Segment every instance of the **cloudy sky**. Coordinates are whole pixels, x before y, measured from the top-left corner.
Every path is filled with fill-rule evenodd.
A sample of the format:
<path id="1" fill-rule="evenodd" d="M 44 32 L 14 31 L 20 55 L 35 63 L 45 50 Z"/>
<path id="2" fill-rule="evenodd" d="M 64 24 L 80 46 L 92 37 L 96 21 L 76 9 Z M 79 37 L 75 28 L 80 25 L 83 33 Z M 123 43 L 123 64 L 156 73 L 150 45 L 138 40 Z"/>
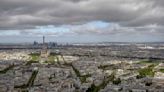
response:
<path id="1" fill-rule="evenodd" d="M 66 42 L 149 42 L 164 41 L 164 0 L 0 0 L 0 43 L 21 42 L 26 42 L 41 41 L 41 37 L 45 34 L 47 41 Z"/>

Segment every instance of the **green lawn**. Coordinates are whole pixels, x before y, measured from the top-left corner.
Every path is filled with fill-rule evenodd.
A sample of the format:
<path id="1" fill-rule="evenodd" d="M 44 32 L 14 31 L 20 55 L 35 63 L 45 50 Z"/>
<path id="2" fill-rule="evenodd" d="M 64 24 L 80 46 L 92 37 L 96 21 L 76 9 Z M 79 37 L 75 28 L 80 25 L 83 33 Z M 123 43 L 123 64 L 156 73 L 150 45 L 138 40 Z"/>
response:
<path id="1" fill-rule="evenodd" d="M 32 57 L 32 61 L 38 61 L 39 60 L 39 56 L 38 56 L 32 55 L 34 56 L 30 56 Z"/>
<path id="2" fill-rule="evenodd" d="M 29 54 L 31 57 L 31 61 L 38 61 L 40 56 L 40 54 L 38 53 L 33 53 Z"/>
<path id="3" fill-rule="evenodd" d="M 159 71 L 163 73 L 164 73 L 164 69 L 160 69 Z"/>
<path id="4" fill-rule="evenodd" d="M 153 77 L 155 73 L 153 70 L 155 66 L 153 63 L 152 65 L 151 65 L 146 68 L 141 69 L 137 72 L 139 72 L 139 76 L 144 77 L 148 76 Z"/>
<path id="5" fill-rule="evenodd" d="M 31 65 L 33 63 L 38 63 L 39 61 L 40 54 L 38 53 L 32 53 L 28 55 L 31 56 L 31 60 L 30 60 L 25 64 L 27 65 Z"/>
<path id="6" fill-rule="evenodd" d="M 48 59 L 48 61 L 54 61 L 55 57 L 53 56 L 49 56 Z"/>
<path id="7" fill-rule="evenodd" d="M 27 62 L 26 65 L 31 65 L 33 63 L 39 63 L 39 61 L 33 61 L 31 60 Z"/>
<path id="8" fill-rule="evenodd" d="M 143 61 L 138 62 L 138 64 L 159 64 L 159 61 L 146 60 L 141 60 Z"/>
<path id="9" fill-rule="evenodd" d="M 51 63 L 52 64 L 58 62 L 56 63 L 60 63 L 59 60 L 59 56 L 55 54 L 50 54 L 48 57 L 48 58 L 46 62 L 47 63 Z M 32 53 L 28 55 L 32 56 L 31 57 L 31 61 L 30 59 L 29 62 L 28 61 L 27 65 L 32 63 L 39 62 L 40 56 L 40 54 L 38 53 Z"/>

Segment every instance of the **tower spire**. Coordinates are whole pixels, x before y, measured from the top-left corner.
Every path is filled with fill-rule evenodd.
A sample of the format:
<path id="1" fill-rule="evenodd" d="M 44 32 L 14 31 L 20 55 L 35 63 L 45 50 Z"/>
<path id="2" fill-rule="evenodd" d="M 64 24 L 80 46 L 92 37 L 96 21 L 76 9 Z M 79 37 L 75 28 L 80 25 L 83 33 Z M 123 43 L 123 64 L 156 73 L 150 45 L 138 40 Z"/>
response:
<path id="1" fill-rule="evenodd" d="M 43 36 L 43 44 L 45 44 L 45 36 Z"/>

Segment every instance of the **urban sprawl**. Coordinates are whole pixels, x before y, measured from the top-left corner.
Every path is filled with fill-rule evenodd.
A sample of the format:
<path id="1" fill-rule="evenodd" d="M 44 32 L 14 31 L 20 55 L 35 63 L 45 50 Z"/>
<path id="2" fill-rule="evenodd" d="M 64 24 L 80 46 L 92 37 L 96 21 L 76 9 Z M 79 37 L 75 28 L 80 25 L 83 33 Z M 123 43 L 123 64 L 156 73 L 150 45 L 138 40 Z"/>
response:
<path id="1" fill-rule="evenodd" d="M 54 43 L 49 44 L 44 41 L 45 38 L 43 36 L 43 43 L 40 44 L 34 41 L 34 44 L 26 46 L 27 45 L 22 45 L 18 46 L 14 45 L 1 45 L 0 56 L 0 92 L 164 92 L 164 43 L 111 43 L 89 44 L 77 44 L 67 45 L 69 44 L 62 45 L 58 45 Z M 9 48 L 3 48 L 7 46 Z"/>

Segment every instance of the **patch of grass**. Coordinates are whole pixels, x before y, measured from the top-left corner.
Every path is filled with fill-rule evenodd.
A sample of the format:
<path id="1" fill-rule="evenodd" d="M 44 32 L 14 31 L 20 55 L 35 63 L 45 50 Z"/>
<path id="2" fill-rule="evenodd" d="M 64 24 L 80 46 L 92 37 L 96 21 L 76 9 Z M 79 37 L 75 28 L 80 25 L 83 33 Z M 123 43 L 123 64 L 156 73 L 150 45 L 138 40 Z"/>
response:
<path id="1" fill-rule="evenodd" d="M 58 63 L 60 66 L 59 57 L 56 55 L 50 55 L 48 58 L 48 60 L 46 62 L 50 64 L 53 64 Z"/>
<path id="2" fill-rule="evenodd" d="M 31 60 L 27 62 L 26 65 L 31 65 L 33 63 L 38 63 L 40 61 L 35 61 Z"/>
<path id="3" fill-rule="evenodd" d="M 24 65 L 31 65 L 33 63 L 38 63 L 39 62 L 40 54 L 38 53 L 33 53 L 29 54 L 31 56 L 31 60 L 30 60 Z"/>
<path id="4" fill-rule="evenodd" d="M 146 68 L 141 69 L 137 72 L 139 72 L 139 77 L 142 77 L 140 78 L 148 76 L 153 77 L 155 73 L 153 70 L 153 68 L 156 66 L 153 64 L 151 65 Z"/>
<path id="5" fill-rule="evenodd" d="M 51 55 L 48 57 L 48 61 L 53 62 L 54 62 L 54 56 Z"/>
<path id="6" fill-rule="evenodd" d="M 164 73 L 164 69 L 159 69 L 160 72 Z"/>
<path id="7" fill-rule="evenodd" d="M 39 56 L 30 56 L 32 57 L 32 61 L 38 61 L 39 60 Z"/>
<path id="8" fill-rule="evenodd" d="M 30 53 L 32 54 L 28 54 L 31 56 L 31 60 L 34 61 L 38 61 L 40 56 L 40 54 L 38 53 Z"/>
<path id="9" fill-rule="evenodd" d="M 155 60 L 151 60 L 147 59 L 149 60 L 143 60 L 137 63 L 140 64 L 159 64 L 159 61 Z"/>
<path id="10" fill-rule="evenodd" d="M 48 61 L 47 59 L 46 63 L 53 64 L 55 63 L 55 59 L 56 57 L 52 55 L 48 56 Z"/>

